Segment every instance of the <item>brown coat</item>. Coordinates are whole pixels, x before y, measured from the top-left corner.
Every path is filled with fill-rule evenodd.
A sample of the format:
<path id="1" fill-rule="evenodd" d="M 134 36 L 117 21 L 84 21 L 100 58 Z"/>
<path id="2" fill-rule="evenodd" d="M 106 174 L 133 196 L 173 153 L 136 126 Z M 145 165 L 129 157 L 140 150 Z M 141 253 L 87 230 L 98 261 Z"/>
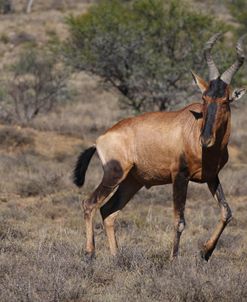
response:
<path id="1" fill-rule="evenodd" d="M 97 151 L 103 164 L 112 161 L 119 162 L 122 169 L 127 169 L 142 184 L 147 187 L 164 184 L 172 183 L 173 175 L 175 175 L 180 171 L 184 171 L 188 176 L 189 180 L 197 182 L 206 182 L 214 178 L 227 161 L 228 157 L 227 147 L 230 131 L 230 109 L 227 113 L 223 125 L 219 124 L 217 130 L 218 136 L 221 136 L 220 141 L 217 145 L 210 149 L 202 149 L 200 139 L 203 119 L 195 117 L 196 113 L 200 114 L 202 111 L 202 104 L 195 103 L 175 112 L 157 112 L 147 113 L 120 121 L 97 139 L 96 144 Z M 225 131 L 221 131 L 223 126 Z"/>

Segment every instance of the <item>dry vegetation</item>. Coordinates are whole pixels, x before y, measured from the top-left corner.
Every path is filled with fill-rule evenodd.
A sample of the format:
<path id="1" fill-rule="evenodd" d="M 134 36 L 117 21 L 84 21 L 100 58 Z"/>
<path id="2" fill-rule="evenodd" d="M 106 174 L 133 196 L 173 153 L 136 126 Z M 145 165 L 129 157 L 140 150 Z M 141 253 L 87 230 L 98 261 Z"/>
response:
<path id="1" fill-rule="evenodd" d="M 247 171 L 246 118 L 247 108 L 243 101 L 233 108 L 233 128 L 230 152 L 231 156 L 230 162 L 221 174 L 222 183 L 234 214 L 234 219 L 224 233 L 212 258 L 208 264 L 199 258 L 199 247 L 208 237 L 220 216 L 217 205 L 203 185 L 191 184 L 188 195 L 186 214 L 187 226 L 182 238 L 180 258 L 171 264 L 169 257 L 172 242 L 172 211 L 171 190 L 170 186 L 143 190 L 126 206 L 116 225 L 120 248 L 117 258 L 110 258 L 100 215 L 96 219 L 96 236 L 97 258 L 91 263 L 87 263 L 83 257 L 85 237 L 80 201 L 99 182 L 102 172 L 97 157 L 91 164 L 85 187 L 81 193 L 71 184 L 71 172 L 79 152 L 91 142 L 98 134 L 126 114 L 118 109 L 116 96 L 97 87 L 97 82 L 80 73 L 70 83 L 79 90 L 74 103 L 57 107 L 53 112 L 38 117 L 27 127 L 0 125 L 0 302 L 17 301 L 82 301 L 188 301 L 247 301 L 247 189 L 246 185 Z M 40 1 L 30 17 L 23 14 L 1 17 L 2 30 L 11 25 L 13 35 L 19 32 L 21 21 L 26 27 L 26 32 L 35 36 L 45 37 L 46 28 L 64 29 L 62 22 L 63 9 L 46 12 Z M 8 40 L 0 42 L 0 50 L 3 54 L 2 66 L 19 50 Z M 73 1 L 73 5 L 68 9 L 82 9 L 81 1 Z"/>

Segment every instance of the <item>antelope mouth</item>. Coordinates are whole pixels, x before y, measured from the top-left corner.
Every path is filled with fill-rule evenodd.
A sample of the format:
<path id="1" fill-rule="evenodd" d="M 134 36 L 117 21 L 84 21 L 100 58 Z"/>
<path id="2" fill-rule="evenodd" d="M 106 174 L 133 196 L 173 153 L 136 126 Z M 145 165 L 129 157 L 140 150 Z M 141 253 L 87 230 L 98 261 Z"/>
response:
<path id="1" fill-rule="evenodd" d="M 209 148 L 213 146 L 215 142 L 215 141 L 214 137 L 211 137 L 207 138 L 201 137 L 200 139 L 202 148 Z"/>

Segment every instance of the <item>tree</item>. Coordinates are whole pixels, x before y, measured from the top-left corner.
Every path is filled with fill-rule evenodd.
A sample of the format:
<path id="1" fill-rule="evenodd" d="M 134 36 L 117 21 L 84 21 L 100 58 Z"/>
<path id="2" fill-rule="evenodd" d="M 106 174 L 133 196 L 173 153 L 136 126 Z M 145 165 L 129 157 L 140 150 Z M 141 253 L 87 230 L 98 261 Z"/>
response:
<path id="1" fill-rule="evenodd" d="M 236 40 L 243 35 L 245 35 L 244 41 L 244 45 L 247 45 L 247 4 L 246 0 L 225 0 L 225 2 L 230 12 L 235 20 L 238 24 L 238 26 L 234 28 L 234 31 L 236 35 Z M 247 85 L 247 69 L 245 68 L 241 68 L 234 80 L 239 85 Z M 247 47 L 245 47 L 246 52 L 247 51 Z"/>
<path id="2" fill-rule="evenodd" d="M 13 121 L 27 123 L 39 114 L 47 112 L 51 110 L 57 102 L 63 98 L 68 96 L 67 81 L 69 75 L 64 67 L 60 66 L 55 56 L 46 51 L 37 49 L 28 49 L 23 51 L 16 63 L 11 66 L 11 75 L 2 84 L 3 89 L 1 96 L 1 117 Z"/>
<path id="3" fill-rule="evenodd" d="M 191 83 L 190 68 L 201 70 L 204 63 L 202 56 L 203 44 L 211 34 L 226 28 L 224 24 L 217 22 L 210 16 L 189 9 L 184 1 L 172 0 L 166 4 L 160 0 L 136 0 L 132 2 L 116 0 L 102 0 L 99 4 L 91 7 L 87 14 L 76 16 L 70 16 L 67 20 L 70 32 L 70 36 L 65 46 L 65 55 L 68 61 L 77 69 L 92 73 L 101 77 L 105 83 L 109 83 L 124 95 L 123 103 L 137 111 L 155 109 L 164 110 L 175 105 L 192 92 L 188 88 L 189 80 Z"/>
<path id="4" fill-rule="evenodd" d="M 246 0 L 227 0 L 227 4 L 230 11 L 233 16 L 240 25 L 240 26 L 238 29 L 239 34 L 245 34 L 247 31 L 247 4 Z"/>

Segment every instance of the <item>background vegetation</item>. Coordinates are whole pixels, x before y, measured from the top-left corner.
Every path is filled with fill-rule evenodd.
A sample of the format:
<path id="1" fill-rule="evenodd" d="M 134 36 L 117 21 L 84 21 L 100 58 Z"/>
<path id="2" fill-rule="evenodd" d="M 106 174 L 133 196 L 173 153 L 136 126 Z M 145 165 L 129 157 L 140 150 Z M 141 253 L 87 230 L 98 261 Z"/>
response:
<path id="1" fill-rule="evenodd" d="M 201 96 L 193 87 L 189 72 L 190 67 L 207 78 L 207 69 L 202 58 L 203 44 L 214 30 L 212 24 L 223 30 L 228 30 L 213 52 L 220 70 L 224 70 L 235 58 L 234 45 L 246 26 L 238 14 L 246 13 L 237 1 L 164 1 L 164 8 L 161 1 L 78 1 L 34 0 L 30 12 L 26 12 L 27 0 L 14 0 L 11 13 L 0 15 L 0 180 L 0 301 L 126 301 L 126 297 L 131 301 L 247 301 L 247 241 L 246 237 L 247 217 L 247 191 L 246 187 L 247 141 L 246 98 L 232 106 L 232 134 L 230 144 L 230 161 L 220 176 L 225 192 L 233 211 L 234 219 L 224 233 L 214 254 L 209 263 L 201 262 L 198 249 L 208 237 L 220 216 L 219 209 L 204 185 L 190 184 L 186 212 L 187 225 L 181 241 L 181 254 L 177 262 L 169 263 L 169 257 L 173 233 L 171 187 L 158 187 L 140 191 L 126 207 L 116 225 L 120 248 L 120 252 L 116 258 L 110 258 L 101 218 L 97 215 L 95 228 L 96 236 L 97 258 L 91 265 L 84 261 L 85 232 L 80 202 L 98 183 L 102 175 L 99 159 L 93 159 L 83 190 L 79 191 L 71 184 L 71 171 L 79 153 L 93 142 L 96 137 L 117 121 L 135 111 L 156 108 L 182 107 L 185 100 L 200 101 Z M 35 112 L 34 102 L 36 95 L 40 101 L 54 88 L 56 92 L 49 100 L 51 106 L 40 108 L 37 114 L 18 117 L 15 111 L 15 98 L 23 112 Z M 115 86 L 106 78 L 104 71 L 113 77 L 114 66 L 122 72 L 136 98 L 124 95 L 117 87 L 121 80 L 114 77 Z M 177 37 L 173 53 L 178 62 L 172 62 L 169 51 L 163 39 Z M 234 81 L 237 85 L 246 84 L 246 63 Z M 177 73 L 182 75 L 176 83 L 179 90 L 169 86 L 169 79 Z M 166 96 L 162 87 L 168 87 L 169 94 L 175 97 L 161 105 Z M 133 107 L 145 89 L 144 102 L 139 108 Z M 110 57 L 104 55 L 109 51 L 108 42 L 118 48 Z M 123 63 L 125 56 L 131 70 L 129 75 Z M 135 39 L 142 46 L 134 48 Z M 186 84 L 190 92 L 189 97 L 184 89 Z M 65 63 L 70 63 L 73 68 L 65 68 Z M 13 89 L 18 97 L 12 98 Z M 132 48 L 135 54 L 128 54 Z M 193 28 L 193 24 L 203 28 Z M 147 37 L 143 36 L 146 28 Z M 171 35 L 173 28 L 176 35 Z"/>
<path id="2" fill-rule="evenodd" d="M 87 14 L 76 16 L 70 16 L 67 21 L 70 29 L 70 37 L 66 47 L 68 57 L 75 68 L 98 75 L 105 83 L 109 83 L 119 91 L 124 97 L 120 101 L 138 112 L 144 110 L 163 110 L 174 107 L 177 103 L 195 92 L 187 87 L 192 77 L 189 72 L 190 68 L 203 72 L 204 60 L 202 56 L 203 43 L 215 32 L 227 30 L 227 26 L 212 16 L 192 9 L 183 1 L 173 0 L 165 3 L 161 0 L 156 1 L 144 0 L 130 2 L 115 1 L 102 1 L 97 5 L 92 7 Z M 225 58 L 230 58 L 228 53 Z M 224 64 L 229 63 L 227 59 Z"/>
<path id="3" fill-rule="evenodd" d="M 26 123 L 35 118 L 38 114 L 48 112 L 52 110 L 56 103 L 64 99 L 69 99 L 68 92 L 67 81 L 69 76 L 68 72 L 64 66 L 60 64 L 55 56 L 47 51 L 34 48 L 30 48 L 23 50 L 16 63 L 12 64 L 10 67 L 10 76 L 2 82 L 2 109 L 1 116 L 6 121 L 13 122 Z"/>
<path id="4" fill-rule="evenodd" d="M 235 19 L 239 22 L 239 27 L 236 31 L 240 34 L 245 34 L 247 29 L 247 4 L 245 0 L 234 0 L 232 1 L 227 1 L 228 9 L 229 7 L 230 12 Z"/>

